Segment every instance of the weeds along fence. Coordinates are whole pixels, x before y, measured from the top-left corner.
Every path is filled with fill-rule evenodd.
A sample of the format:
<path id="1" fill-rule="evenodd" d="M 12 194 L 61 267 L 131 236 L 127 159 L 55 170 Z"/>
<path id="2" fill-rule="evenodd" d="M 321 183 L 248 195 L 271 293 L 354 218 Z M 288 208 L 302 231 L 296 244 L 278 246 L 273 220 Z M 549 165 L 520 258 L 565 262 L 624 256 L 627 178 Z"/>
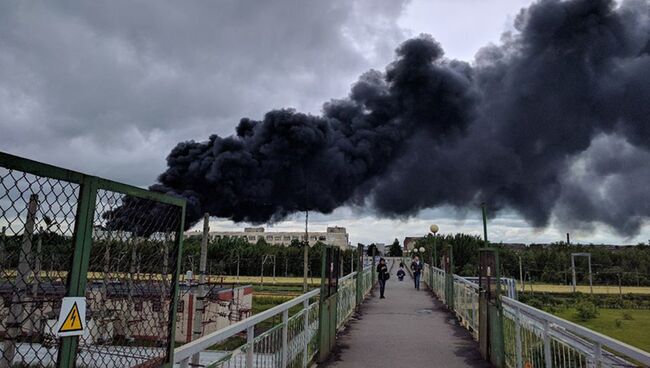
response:
<path id="1" fill-rule="evenodd" d="M 319 306 L 318 298 L 321 290 L 316 289 L 265 311 L 197 339 L 176 349 L 174 355 L 175 362 L 182 367 L 197 366 L 215 368 L 230 367 L 308 367 L 318 352 Z M 361 288 L 361 296 L 364 297 L 369 294 L 372 287 L 372 269 L 368 265 L 360 272 L 353 272 L 339 279 L 337 307 L 337 329 L 341 329 L 352 315 L 357 305 L 357 288 Z M 278 320 L 275 316 L 282 316 Z"/>
<path id="2" fill-rule="evenodd" d="M 650 353 L 641 350 L 518 301 L 511 297 L 516 286 L 508 280 L 502 280 L 501 284 L 505 292 L 500 298 L 500 305 L 502 309 L 504 359 L 504 366 L 510 368 L 542 367 L 546 368 L 559 367 L 563 368 L 620 367 L 650 367 Z M 465 278 L 453 274 L 453 295 L 448 295 L 447 278 L 444 270 L 426 264 L 423 269 L 422 282 L 426 283 L 440 301 L 449 306 L 461 325 L 471 332 L 474 339 L 479 340 L 479 285 Z"/>
<path id="3" fill-rule="evenodd" d="M 0 295 L 0 368 L 19 367 L 85 367 L 170 366 L 174 344 L 173 340 L 185 204 L 184 200 L 6 154 L 0 153 Z M 86 315 L 82 336 L 58 337 L 55 328 L 63 297 L 85 297 Z"/>

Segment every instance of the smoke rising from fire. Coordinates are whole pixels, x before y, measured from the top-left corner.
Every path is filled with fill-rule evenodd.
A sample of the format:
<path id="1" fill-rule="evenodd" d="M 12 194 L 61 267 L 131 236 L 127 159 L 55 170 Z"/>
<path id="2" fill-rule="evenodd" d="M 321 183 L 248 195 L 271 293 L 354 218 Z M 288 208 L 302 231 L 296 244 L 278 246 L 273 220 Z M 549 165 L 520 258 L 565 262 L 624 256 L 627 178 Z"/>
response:
<path id="1" fill-rule="evenodd" d="M 480 50 L 472 64 L 445 58 L 439 44 L 428 34 L 406 41 L 396 49 L 396 60 L 382 72 L 374 70 L 364 73 L 352 87 L 347 98 L 324 103 L 322 115 L 315 116 L 288 109 L 271 110 L 260 120 L 242 119 L 231 137 L 210 136 L 206 142 L 180 142 L 167 157 L 168 168 L 151 189 L 188 198 L 188 223 L 196 222 L 204 212 L 234 221 L 261 222 L 278 221 L 295 212 L 309 209 L 328 214 L 341 205 L 360 204 L 377 212 L 379 216 L 403 217 L 417 214 L 419 210 L 446 204 L 462 208 L 484 201 L 494 210 L 513 209 L 538 228 L 548 225 L 552 215 L 572 226 L 587 226 L 596 221 L 609 224 L 622 234 L 635 234 L 650 216 L 650 163 L 647 159 L 650 142 L 650 6 L 647 0 L 629 0 L 618 4 L 610 0 L 542 0 L 521 11 L 515 22 L 515 32 L 504 34 L 500 45 L 489 45 Z"/>

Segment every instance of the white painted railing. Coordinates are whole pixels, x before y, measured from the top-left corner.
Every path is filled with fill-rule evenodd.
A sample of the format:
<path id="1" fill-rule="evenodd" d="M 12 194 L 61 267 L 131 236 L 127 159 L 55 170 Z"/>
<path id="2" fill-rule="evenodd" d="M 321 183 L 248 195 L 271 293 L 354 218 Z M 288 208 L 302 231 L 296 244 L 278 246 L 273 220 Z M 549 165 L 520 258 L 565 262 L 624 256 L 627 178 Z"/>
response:
<path id="1" fill-rule="evenodd" d="M 541 367 L 548 368 L 556 367 L 569 368 L 583 367 L 587 368 L 598 367 L 650 367 L 650 353 L 644 351 L 520 302 L 508 296 L 500 296 L 503 309 L 503 321 L 505 360 L 506 367 L 511 368 Z M 463 326 L 472 332 L 474 338 L 478 340 L 478 331 L 479 321 L 478 306 L 479 286 L 472 279 L 454 275 L 453 311 Z M 438 268 L 425 265 L 422 282 L 430 284 L 429 274 L 433 272 L 433 283 L 430 287 L 434 293 L 443 303 L 448 304 L 445 293 L 445 272 Z M 513 295 L 507 291 L 516 285 L 506 280 L 503 284 L 508 295 Z"/>
<path id="2" fill-rule="evenodd" d="M 581 326 L 507 297 L 501 297 L 504 314 L 504 338 L 506 366 L 516 368 L 533 367 L 650 367 L 650 353 L 644 351 Z"/>
<path id="3" fill-rule="evenodd" d="M 227 327 L 209 334 L 175 349 L 174 354 L 174 361 L 182 367 L 192 366 L 211 367 L 307 367 L 318 350 L 319 302 L 314 300 L 320 295 L 320 290 L 316 289 L 286 302 Z M 340 279 L 337 309 L 337 327 L 341 328 L 351 316 L 356 306 L 356 279 L 361 276 L 365 298 L 372 287 L 371 266 L 366 266 L 360 275 L 354 272 Z M 219 351 L 211 348 L 235 336 L 246 337 L 246 342 L 232 351 Z M 261 323 L 269 320 L 277 316 L 281 316 L 282 320 L 258 335 Z M 302 309 L 290 316 L 290 309 L 302 305 Z"/>

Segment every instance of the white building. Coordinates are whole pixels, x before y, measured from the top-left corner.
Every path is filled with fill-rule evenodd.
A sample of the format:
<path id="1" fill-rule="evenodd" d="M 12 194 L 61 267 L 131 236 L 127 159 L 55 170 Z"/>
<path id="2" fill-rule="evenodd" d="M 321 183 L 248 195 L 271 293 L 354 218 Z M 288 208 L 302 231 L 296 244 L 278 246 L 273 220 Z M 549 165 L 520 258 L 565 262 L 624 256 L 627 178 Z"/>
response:
<path id="1" fill-rule="evenodd" d="M 304 241 L 305 237 L 305 233 L 300 231 L 286 232 L 265 231 L 264 227 L 252 227 L 250 228 L 245 228 L 244 231 L 211 231 L 209 234 L 212 240 L 224 238 L 239 238 L 247 240 L 250 243 L 255 243 L 261 239 L 265 240 L 269 244 L 289 246 L 294 241 Z M 349 246 L 349 235 L 344 227 L 333 226 L 327 228 L 325 232 L 315 232 L 311 231 L 308 233 L 310 246 L 317 242 L 321 242 L 330 245 L 346 248 Z M 201 230 L 191 231 L 185 233 L 185 237 L 199 236 L 203 235 Z"/>

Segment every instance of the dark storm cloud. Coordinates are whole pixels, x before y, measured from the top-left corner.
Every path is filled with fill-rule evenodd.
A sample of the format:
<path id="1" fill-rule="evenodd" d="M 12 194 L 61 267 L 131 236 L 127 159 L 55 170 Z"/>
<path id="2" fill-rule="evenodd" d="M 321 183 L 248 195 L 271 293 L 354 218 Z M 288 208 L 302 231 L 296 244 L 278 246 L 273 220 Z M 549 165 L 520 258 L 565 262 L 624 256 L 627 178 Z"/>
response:
<path id="1" fill-rule="evenodd" d="M 571 158 L 586 151 L 596 135 L 617 133 L 643 148 L 648 148 L 648 99 L 650 95 L 650 58 L 647 53 L 649 8 L 647 1 L 626 1 L 618 9 L 612 1 L 541 1 L 522 11 L 516 22 L 518 33 L 504 36 L 504 45 L 487 47 L 478 53 L 474 72 L 476 84 L 482 95 L 476 119 L 461 143 L 435 147 L 417 137 L 413 139 L 413 149 L 422 160 L 403 157 L 397 166 L 399 170 L 375 189 L 374 202 L 381 211 L 397 215 L 440 204 L 464 205 L 486 201 L 493 209 L 514 208 L 536 227 L 546 226 L 557 205 L 565 210 L 557 212 L 561 221 L 582 222 L 603 221 L 626 235 L 638 232 L 641 221 L 650 215 L 643 202 L 631 207 L 624 193 L 610 193 L 609 211 L 618 215 L 610 217 L 600 213 L 604 207 L 584 205 L 595 197 L 590 194 L 597 186 L 581 186 L 585 201 L 578 205 L 562 192 L 570 190 L 563 182 L 563 176 L 572 174 L 567 165 Z M 631 185 L 645 182 L 638 173 Z M 603 175 L 594 175 L 595 180 L 603 179 Z M 417 162 L 426 163 L 425 170 Z M 408 193 L 421 193 L 415 197 Z"/>
<path id="2" fill-rule="evenodd" d="M 112 1 L 2 2 L 0 9 L 0 149 L 141 185 L 149 184 L 163 167 L 165 153 L 180 140 L 215 132 L 228 132 L 244 110 L 257 117 L 269 109 L 291 103 L 303 109 L 316 109 L 326 97 L 344 95 L 346 87 L 337 81 L 350 80 L 386 55 L 387 44 L 394 45 L 402 35 L 395 22 L 404 3 L 400 1 L 272 1 L 222 1 L 185 3 L 166 1 L 142 2 Z"/>
<path id="3" fill-rule="evenodd" d="M 353 87 L 348 99 L 325 103 L 322 116 L 314 116 L 287 109 L 270 111 L 261 121 L 242 119 L 235 136 L 223 138 L 213 134 L 207 142 L 187 142 L 179 144 L 168 157 L 168 169 L 153 188 L 187 197 L 192 201 L 190 219 L 197 219 L 203 211 L 238 221 L 271 222 L 307 208 L 327 213 L 344 204 L 369 203 L 380 215 L 400 217 L 411 215 L 425 208 L 443 205 L 465 207 L 485 200 L 494 210 L 513 208 L 535 226 L 546 226 L 552 214 L 579 224 L 602 220 L 624 234 L 635 234 L 650 211 L 640 198 L 647 198 L 648 160 L 630 168 L 621 166 L 617 181 L 604 189 L 566 178 L 576 176 L 575 160 L 579 159 L 596 182 L 609 176 L 603 168 L 620 165 L 597 158 L 606 143 L 593 144 L 596 136 L 616 136 L 632 147 L 627 157 L 619 151 L 610 151 L 621 163 L 646 154 L 650 140 L 650 107 L 649 6 L 647 1 L 625 1 L 619 6 L 608 0 L 543 0 L 522 11 L 515 22 L 517 32 L 504 35 L 502 46 L 489 46 L 480 51 L 474 65 L 443 59 L 441 47 L 428 36 L 406 41 L 397 49 L 397 60 L 382 72 L 366 72 Z M 609 215 L 603 215 L 602 196 L 608 204 Z M 624 183 L 634 181 L 628 191 Z"/>

